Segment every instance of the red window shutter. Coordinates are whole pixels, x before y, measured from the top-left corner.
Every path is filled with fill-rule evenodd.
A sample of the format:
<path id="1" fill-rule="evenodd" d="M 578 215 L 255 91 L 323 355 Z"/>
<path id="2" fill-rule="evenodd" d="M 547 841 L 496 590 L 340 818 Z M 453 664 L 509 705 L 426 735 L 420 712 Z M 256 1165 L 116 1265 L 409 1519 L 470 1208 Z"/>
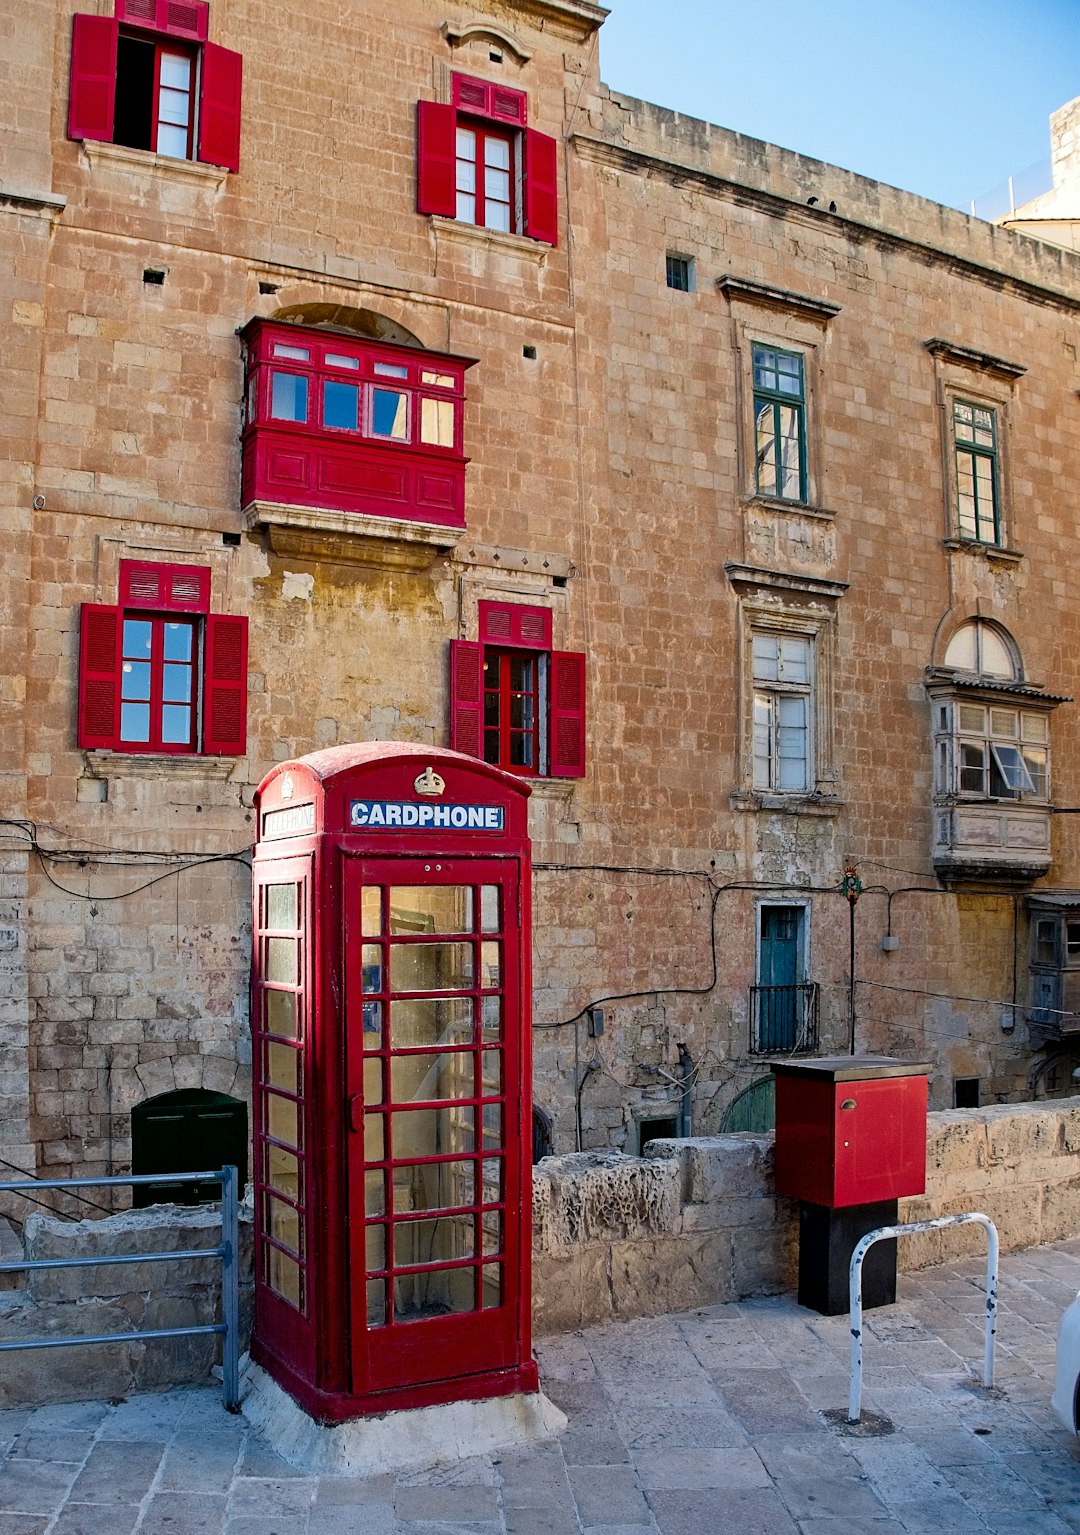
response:
<path id="1" fill-rule="evenodd" d="M 451 96 L 453 106 L 461 111 L 475 115 L 490 116 L 492 85 L 486 81 L 458 74 L 452 75 Z"/>
<path id="2" fill-rule="evenodd" d="M 417 212 L 454 218 L 456 211 L 456 114 L 453 106 L 421 100 L 418 104 L 418 149 Z"/>
<path id="3" fill-rule="evenodd" d="M 208 35 L 209 0 L 114 0 L 116 21 L 203 43 Z"/>
<path id="4" fill-rule="evenodd" d="M 530 237 L 557 246 L 558 172 L 556 139 L 529 129 L 525 135 L 525 233 Z"/>
<path id="5" fill-rule="evenodd" d="M 483 757 L 482 724 L 483 692 L 483 646 L 475 642 L 450 641 L 450 748 L 478 758 Z"/>
<path id="6" fill-rule="evenodd" d="M 527 94 L 498 83 L 458 74 L 452 76 L 451 100 L 453 106 L 462 113 L 489 118 L 519 127 L 525 127 L 527 112 Z"/>
<path id="7" fill-rule="evenodd" d="M 248 620 L 242 617 L 213 615 L 207 619 L 206 632 L 203 710 L 203 753 L 210 755 L 243 755 L 246 749 L 246 716 Z"/>
<path id="8" fill-rule="evenodd" d="M 121 607 L 204 613 L 208 612 L 210 603 L 210 570 L 206 567 L 120 560 L 119 597 Z"/>
<path id="9" fill-rule="evenodd" d="M 221 166 L 231 172 L 238 172 L 241 117 L 242 58 L 241 54 L 207 42 L 202 49 L 199 124 L 198 161 Z"/>
<path id="10" fill-rule="evenodd" d="M 209 7 L 208 0 L 165 0 L 165 30 L 171 35 L 191 38 L 196 41 L 205 42 L 208 35 L 208 19 Z"/>
<path id="11" fill-rule="evenodd" d="M 526 124 L 527 110 L 527 99 L 525 93 L 495 84 L 491 87 L 490 110 L 491 116 L 497 120 L 523 128 Z"/>
<path id="12" fill-rule="evenodd" d="M 118 607 L 83 604 L 81 610 L 77 726 L 77 745 L 85 749 L 109 749 L 118 746 L 121 649 L 121 615 Z"/>
<path id="13" fill-rule="evenodd" d="M 551 738 L 550 743 L 550 774 L 554 777 L 583 777 L 585 772 L 585 657 L 583 653 L 556 652 L 551 656 L 550 689 Z"/>
<path id="14" fill-rule="evenodd" d="M 481 601 L 479 605 L 479 639 L 483 643 L 539 650 L 550 650 L 552 641 L 552 614 L 550 609 L 522 604 Z"/>
<path id="15" fill-rule="evenodd" d="M 116 19 L 76 13 L 73 23 L 67 136 L 72 139 L 109 142 L 113 139 L 118 31 Z"/>

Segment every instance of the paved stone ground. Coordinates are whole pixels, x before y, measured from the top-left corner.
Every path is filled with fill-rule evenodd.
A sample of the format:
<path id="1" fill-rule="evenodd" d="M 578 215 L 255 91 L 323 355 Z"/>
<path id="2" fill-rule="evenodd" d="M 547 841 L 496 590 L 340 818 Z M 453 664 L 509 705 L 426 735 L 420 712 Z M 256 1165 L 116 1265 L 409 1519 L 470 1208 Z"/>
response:
<path id="1" fill-rule="evenodd" d="M 1061 1312 L 1080 1286 L 1080 1240 L 1006 1257 L 1002 1263 L 998 1385 L 991 1395 L 980 1388 L 984 1266 L 980 1259 L 901 1277 L 897 1305 L 867 1313 L 864 1410 L 891 1421 L 892 1431 L 853 1436 L 827 1422 L 830 1408 L 847 1416 L 847 1317 L 823 1318 L 799 1308 L 791 1297 L 752 1301 L 602 1328 L 545 1341 L 538 1348 L 544 1388 L 571 1418 L 561 1441 L 420 1474 L 353 1479 L 308 1476 L 280 1461 L 241 1419 L 226 1414 L 211 1386 L 144 1395 L 116 1405 L 93 1403 L 0 1412 L 0 1535 L 392 1535 L 580 1535 L 883 1535 L 887 1532 L 1080 1532 L 1080 1443 L 1055 1425 L 1049 1407 L 1056 1329 Z"/>

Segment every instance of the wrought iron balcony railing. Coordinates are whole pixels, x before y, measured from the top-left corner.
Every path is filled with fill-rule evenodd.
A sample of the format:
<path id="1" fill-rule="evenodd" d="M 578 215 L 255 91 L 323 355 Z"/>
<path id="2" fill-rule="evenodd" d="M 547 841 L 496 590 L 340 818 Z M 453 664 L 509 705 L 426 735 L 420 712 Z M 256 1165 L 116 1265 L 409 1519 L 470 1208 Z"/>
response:
<path id="1" fill-rule="evenodd" d="M 751 1054 L 794 1054 L 812 1052 L 818 1048 L 818 984 L 813 982 L 796 985 L 778 986 L 754 986 L 750 987 Z"/>

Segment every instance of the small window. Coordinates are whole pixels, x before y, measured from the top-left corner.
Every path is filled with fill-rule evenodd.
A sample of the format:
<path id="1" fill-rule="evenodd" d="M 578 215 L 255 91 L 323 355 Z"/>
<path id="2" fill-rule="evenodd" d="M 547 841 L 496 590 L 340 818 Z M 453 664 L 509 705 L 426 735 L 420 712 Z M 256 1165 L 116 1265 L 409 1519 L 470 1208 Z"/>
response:
<path id="1" fill-rule="evenodd" d="M 753 779 L 755 788 L 781 791 L 806 792 L 811 786 L 812 643 L 808 636 L 756 632 L 752 638 L 753 674 Z"/>
<path id="2" fill-rule="evenodd" d="M 752 357 L 754 400 L 756 487 L 759 494 L 803 503 L 807 497 L 807 484 L 804 362 L 801 354 L 754 343 Z"/>
<path id="3" fill-rule="evenodd" d="M 210 574 L 206 568 L 120 561 L 120 603 L 116 606 L 83 604 L 81 622 L 78 725 L 78 743 L 81 748 L 171 754 L 242 755 L 245 749 L 247 619 L 209 614 Z"/>
<path id="4" fill-rule="evenodd" d="M 78 13 L 73 19 L 68 134 L 69 139 L 111 142 L 177 159 L 200 160 L 233 171 L 238 170 L 242 56 L 208 41 L 208 5 L 202 0 L 117 0 L 113 18 Z"/>
<path id="5" fill-rule="evenodd" d="M 666 257 L 666 282 L 669 289 L 684 292 L 694 292 L 694 263 L 692 258 L 675 254 L 668 253 Z"/>
<path id="6" fill-rule="evenodd" d="M 980 1107 L 980 1079 L 976 1077 L 954 1078 L 954 1107 L 960 1109 L 976 1108 Z"/>
<path id="7" fill-rule="evenodd" d="M 528 127 L 526 94 L 495 83 L 455 74 L 451 82 L 451 103 L 422 102 L 418 103 L 418 212 L 439 215 L 498 232 L 520 234 L 555 245 L 557 238 L 557 141 Z"/>
<path id="8" fill-rule="evenodd" d="M 992 545 L 1001 544 L 1001 531 L 997 413 L 993 408 L 956 398 L 952 404 L 952 420 L 957 486 L 957 512 L 961 538 Z"/>
<path id="9" fill-rule="evenodd" d="M 551 611 L 524 605 L 484 602 L 479 605 L 480 642 L 451 642 L 451 747 L 523 776 L 579 777 L 585 773 L 585 657 L 578 653 L 551 650 Z"/>
<path id="10" fill-rule="evenodd" d="M 985 677 L 1008 680 L 1020 680 L 1020 668 L 1008 641 L 994 625 L 977 618 L 962 625 L 950 639 L 944 659 L 945 666 L 973 672 Z"/>

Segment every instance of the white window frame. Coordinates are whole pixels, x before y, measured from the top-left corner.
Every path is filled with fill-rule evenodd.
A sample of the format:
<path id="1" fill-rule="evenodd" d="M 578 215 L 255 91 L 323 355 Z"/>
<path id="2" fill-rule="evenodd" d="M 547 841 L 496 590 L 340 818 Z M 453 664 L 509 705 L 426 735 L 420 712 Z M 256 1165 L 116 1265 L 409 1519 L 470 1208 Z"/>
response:
<path id="1" fill-rule="evenodd" d="M 814 771 L 814 698 L 815 652 L 814 635 L 756 627 L 750 633 L 751 671 L 753 685 L 752 724 L 753 785 L 755 790 L 779 793 L 810 793 L 813 787 Z M 783 752 L 784 732 L 799 731 L 802 737 L 802 752 L 797 754 Z M 784 783 L 784 763 L 801 761 L 801 783 Z M 785 706 L 793 701 L 801 703 L 802 720 L 800 726 L 784 721 Z M 767 657 L 759 657 L 759 645 L 774 647 L 773 665 L 769 667 Z M 762 729 L 766 732 L 764 753 L 760 750 Z M 765 765 L 764 774 L 758 770 L 763 761 Z M 769 670 L 775 671 L 775 676 L 767 676 Z"/>
<path id="2" fill-rule="evenodd" d="M 1046 711 L 1022 707 L 1018 701 L 960 694 L 934 698 L 935 794 L 956 800 L 1048 804 L 1051 792 L 1051 765 L 1048 716 Z M 982 753 L 982 764 L 964 760 L 964 746 Z M 964 782 L 964 774 L 982 773 L 982 782 L 978 788 Z M 975 710 L 982 714 L 981 727 L 976 729 Z M 1012 716 L 1014 727 L 1006 728 L 1005 716 Z"/>

